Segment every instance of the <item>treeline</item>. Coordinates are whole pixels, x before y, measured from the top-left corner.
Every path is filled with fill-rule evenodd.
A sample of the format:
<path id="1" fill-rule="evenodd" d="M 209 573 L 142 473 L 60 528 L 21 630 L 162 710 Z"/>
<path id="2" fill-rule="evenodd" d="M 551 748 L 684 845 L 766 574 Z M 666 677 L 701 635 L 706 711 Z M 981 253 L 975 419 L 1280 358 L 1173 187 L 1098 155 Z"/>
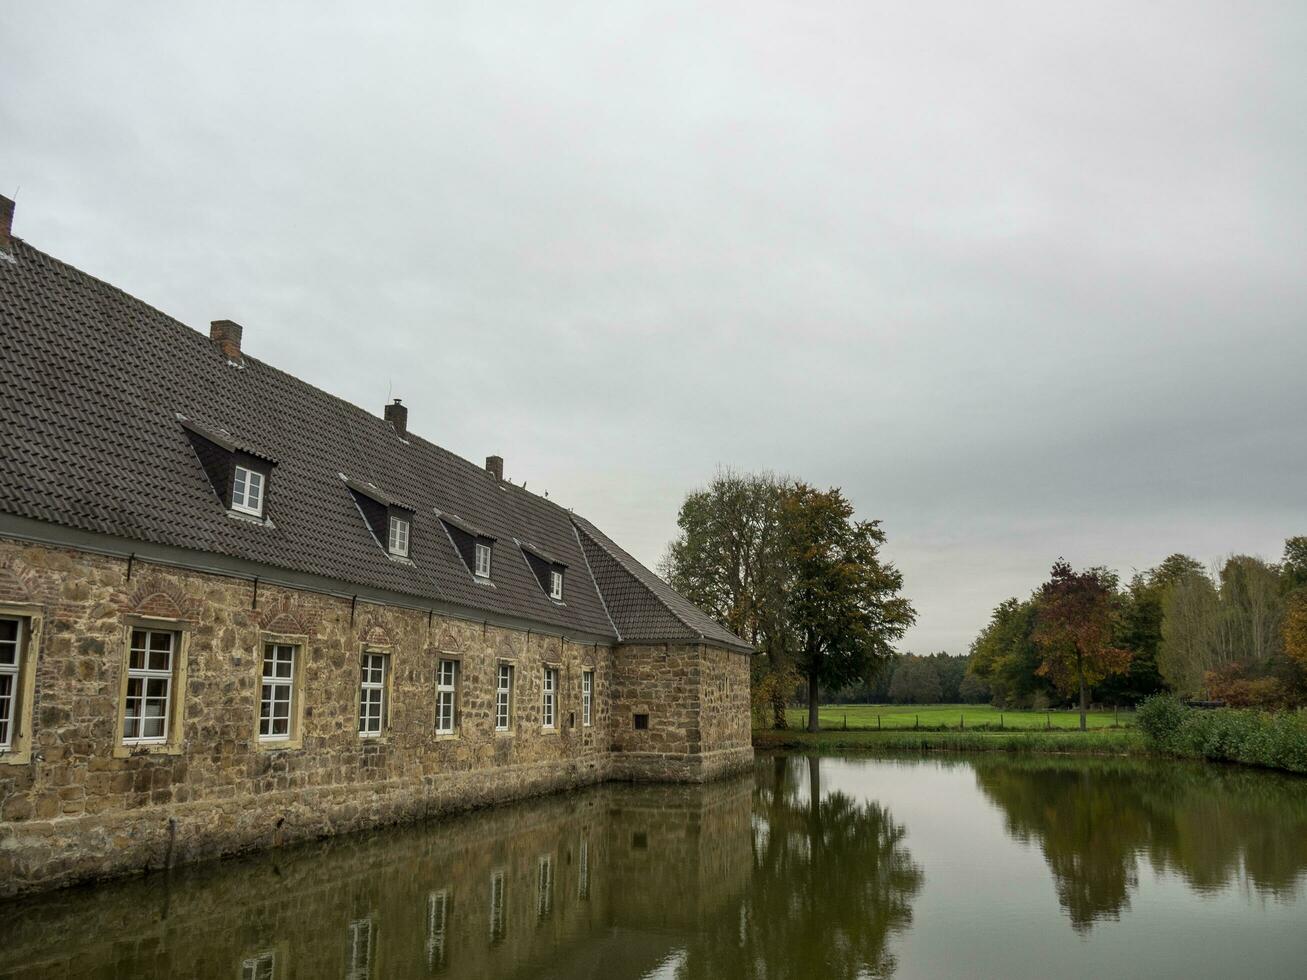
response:
<path id="1" fill-rule="evenodd" d="M 968 671 L 969 657 L 941 652 L 927 655 L 893 654 L 884 660 L 870 680 L 862 680 L 831 693 L 827 699 L 830 703 L 847 704 L 919 704 L 988 703 L 992 697 L 989 687 L 977 674 Z"/>
<path id="2" fill-rule="evenodd" d="M 1078 573 L 1081 589 L 1062 603 L 1063 631 L 1050 636 L 1050 587 L 1059 574 L 1025 600 L 1013 598 L 1001 603 L 971 647 L 970 672 L 990 687 L 995 705 L 1017 707 L 1064 703 L 1074 692 L 1063 671 L 1049 667 L 1050 644 L 1070 644 L 1062 665 L 1081 657 L 1089 697 L 1096 702 L 1127 705 L 1166 691 L 1187 699 L 1222 701 L 1233 706 L 1277 709 L 1307 704 L 1307 536 L 1288 539 L 1280 563 L 1245 555 L 1232 556 L 1211 572 L 1191 557 L 1179 553 L 1122 583 L 1114 572 L 1099 567 Z M 1091 615 L 1076 604 L 1092 593 L 1097 606 Z M 1088 625 L 1098 632 L 1086 642 L 1084 632 Z"/>

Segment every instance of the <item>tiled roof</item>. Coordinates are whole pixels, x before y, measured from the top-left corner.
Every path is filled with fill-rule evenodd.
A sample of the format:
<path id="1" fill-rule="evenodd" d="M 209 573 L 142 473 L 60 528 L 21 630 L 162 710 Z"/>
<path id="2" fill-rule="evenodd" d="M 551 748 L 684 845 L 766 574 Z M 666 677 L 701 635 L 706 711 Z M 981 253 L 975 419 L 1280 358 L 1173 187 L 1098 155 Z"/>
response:
<path id="1" fill-rule="evenodd" d="M 587 523 L 555 505 L 411 433 L 401 440 L 388 422 L 247 355 L 233 365 L 206 336 L 98 280 L 11 238 L 8 259 L 0 263 L 0 511 L 61 526 L 238 559 L 598 636 L 627 638 L 621 624 L 631 623 L 633 638 L 653 636 L 659 624 L 688 633 L 707 623 L 702 635 L 743 646 Z M 228 517 L 192 447 L 182 420 L 222 437 L 230 445 L 274 462 L 264 524 Z M 352 497 L 349 485 L 368 488 L 414 511 L 408 562 L 391 560 L 373 537 Z M 496 538 L 492 587 L 476 583 L 437 515 Z M 550 601 L 513 539 L 531 543 L 568 568 L 564 603 Z M 606 565 L 592 577 L 582 543 L 589 541 L 637 582 L 623 581 Z"/>
<path id="2" fill-rule="evenodd" d="M 631 556 L 584 518 L 572 515 L 588 563 L 619 634 L 626 642 L 705 639 L 710 642 L 747 649 L 745 642 L 723 627 Z"/>

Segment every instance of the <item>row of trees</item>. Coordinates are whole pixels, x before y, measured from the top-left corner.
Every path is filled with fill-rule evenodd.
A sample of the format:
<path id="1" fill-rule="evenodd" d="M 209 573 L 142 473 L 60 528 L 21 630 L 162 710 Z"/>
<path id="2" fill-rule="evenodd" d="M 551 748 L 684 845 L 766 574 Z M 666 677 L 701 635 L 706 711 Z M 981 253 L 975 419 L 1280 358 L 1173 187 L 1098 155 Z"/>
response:
<path id="1" fill-rule="evenodd" d="M 876 665 L 893 656 L 892 645 L 915 620 L 914 608 L 902 594 L 902 574 L 880 554 L 886 538 L 879 521 L 855 519 L 853 506 L 838 488 L 822 490 L 805 483 L 764 473 L 743 475 L 723 470 L 708 487 L 688 495 L 678 515 L 678 536 L 668 547 L 660 571 L 675 588 L 762 652 L 754 661 L 754 705 L 767 707 L 777 728 L 786 726 L 785 705 L 800 679 L 807 684 L 810 730 L 818 730 L 819 691 L 843 688 L 873 675 Z"/>
<path id="2" fill-rule="evenodd" d="M 827 699 L 832 703 L 863 704 L 914 704 L 989 703 L 992 695 L 987 684 L 969 669 L 969 657 L 940 652 L 923 656 L 912 654 L 894 654 L 882 663 L 870 679 L 864 679 L 829 694 Z"/>
<path id="3" fill-rule="evenodd" d="M 1307 536 L 1287 540 L 1282 561 L 1274 564 L 1252 556 L 1232 556 L 1211 573 L 1189 555 L 1177 554 L 1122 584 L 1116 574 L 1102 567 L 1076 572 L 1062 562 L 1055 565 L 1050 579 L 1027 600 L 1012 598 L 1000 604 L 972 646 L 970 671 L 990 686 L 995 704 L 1010 706 L 1039 705 L 1072 697 L 1130 704 L 1167 689 L 1186 697 L 1218 699 L 1235 705 L 1277 708 L 1307 703 Z"/>

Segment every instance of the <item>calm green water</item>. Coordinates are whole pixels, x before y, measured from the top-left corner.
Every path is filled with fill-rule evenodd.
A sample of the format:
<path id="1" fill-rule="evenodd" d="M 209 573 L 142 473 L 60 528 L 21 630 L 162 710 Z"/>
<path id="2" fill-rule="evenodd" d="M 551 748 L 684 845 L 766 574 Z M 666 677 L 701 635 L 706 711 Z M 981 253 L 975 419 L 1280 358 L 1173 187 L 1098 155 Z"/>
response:
<path id="1" fill-rule="evenodd" d="M 1307 969 L 1307 780 L 1247 770 L 1147 762 L 979 757 L 960 759 L 766 756 L 749 777 L 703 787 L 603 787 L 418 827 L 337 840 L 0 906 L 0 977 L 412 978 L 417 977 L 627 978 L 1082 977 L 1303 977 Z"/>

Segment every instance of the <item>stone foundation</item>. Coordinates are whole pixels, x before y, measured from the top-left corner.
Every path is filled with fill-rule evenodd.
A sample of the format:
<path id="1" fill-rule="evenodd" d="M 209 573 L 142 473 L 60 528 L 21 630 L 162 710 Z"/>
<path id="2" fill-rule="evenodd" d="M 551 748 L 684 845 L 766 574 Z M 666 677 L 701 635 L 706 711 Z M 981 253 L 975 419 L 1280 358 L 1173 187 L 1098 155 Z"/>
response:
<path id="1" fill-rule="evenodd" d="M 0 897 L 447 813 L 612 780 L 704 781 L 746 768 L 750 764 L 748 656 L 698 644 L 609 646 L 142 562 L 0 539 L 0 607 L 35 626 L 27 666 L 32 694 L 20 708 L 26 751 L 0 754 Z M 122 695 L 128 637 L 133 626 L 176 630 L 182 645 L 172 738 L 163 746 L 122 745 Z M 261 744 L 256 736 L 263 643 L 294 642 L 302 652 L 296 737 L 284 746 Z M 379 738 L 361 739 L 357 729 L 359 658 L 367 650 L 388 656 L 388 724 Z M 435 733 L 436 670 L 440 659 L 457 659 L 461 672 L 457 734 Z M 500 662 L 515 666 L 514 711 L 509 732 L 494 730 L 494 679 Z M 559 672 L 555 729 L 541 727 L 544 667 Z M 582 724 L 582 675 L 594 672 L 593 725 Z M 648 728 L 634 729 L 636 713 L 646 715 Z"/>

